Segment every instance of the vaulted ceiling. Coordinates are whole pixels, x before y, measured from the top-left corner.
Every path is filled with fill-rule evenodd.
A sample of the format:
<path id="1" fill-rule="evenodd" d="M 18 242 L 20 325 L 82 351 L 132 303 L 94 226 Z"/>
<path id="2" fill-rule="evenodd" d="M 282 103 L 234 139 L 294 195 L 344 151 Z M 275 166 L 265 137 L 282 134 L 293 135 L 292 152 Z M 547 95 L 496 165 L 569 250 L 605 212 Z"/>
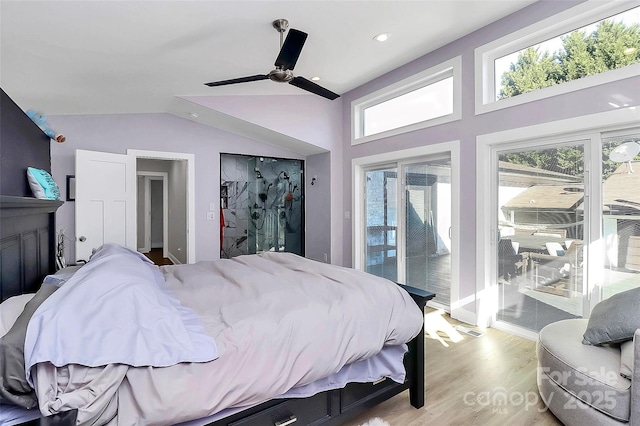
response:
<path id="1" fill-rule="evenodd" d="M 0 5 L 0 85 L 21 107 L 39 109 L 49 115 L 68 114 L 164 112 L 174 96 L 259 95 L 309 95 L 296 87 L 267 80 L 213 88 L 202 85 L 206 82 L 267 73 L 271 70 L 279 50 L 279 36 L 271 23 L 277 18 L 287 18 L 291 27 L 310 34 L 293 73 L 308 78 L 320 76 L 319 84 L 341 94 L 530 4 L 533 0 L 432 1 L 311 1 L 305 0 L 285 1 L 10 1 L 3 0 Z M 389 40 L 383 43 L 372 40 L 378 33 L 391 33 Z"/>

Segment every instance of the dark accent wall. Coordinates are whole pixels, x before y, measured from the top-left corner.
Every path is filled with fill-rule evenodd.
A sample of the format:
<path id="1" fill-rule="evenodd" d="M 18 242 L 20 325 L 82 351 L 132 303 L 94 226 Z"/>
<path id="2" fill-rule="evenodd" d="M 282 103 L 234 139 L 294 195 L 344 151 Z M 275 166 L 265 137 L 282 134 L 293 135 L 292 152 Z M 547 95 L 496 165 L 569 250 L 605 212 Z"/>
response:
<path id="1" fill-rule="evenodd" d="M 4 91 L 0 89 L 1 102 L 0 107 L 0 301 L 17 294 L 37 291 L 45 275 L 53 272 L 55 268 L 55 227 L 54 212 L 61 205 L 62 201 L 36 199 L 30 190 L 26 176 L 26 169 L 30 166 L 50 171 L 50 140 L 41 130 Z"/>
<path id="2" fill-rule="evenodd" d="M 50 139 L 0 87 L 0 194 L 9 196 L 28 197 L 33 196 L 26 177 L 26 170 L 29 166 L 39 168 L 51 172 L 50 165 Z"/>

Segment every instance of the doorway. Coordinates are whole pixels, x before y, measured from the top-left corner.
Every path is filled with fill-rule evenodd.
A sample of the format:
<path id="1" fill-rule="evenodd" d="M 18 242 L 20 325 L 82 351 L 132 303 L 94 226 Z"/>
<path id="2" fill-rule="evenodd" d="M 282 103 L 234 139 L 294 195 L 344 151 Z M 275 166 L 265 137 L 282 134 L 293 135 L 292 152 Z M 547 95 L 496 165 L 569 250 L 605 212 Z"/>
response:
<path id="1" fill-rule="evenodd" d="M 139 247 L 137 243 L 137 184 L 136 170 L 167 172 L 168 204 L 172 206 L 168 211 L 168 228 L 165 234 L 168 248 L 168 256 L 173 263 L 196 263 L 194 227 L 195 221 L 195 189 L 194 154 L 135 150 L 128 150 L 126 155 L 95 151 L 76 150 L 76 236 L 76 261 L 88 260 L 93 250 L 106 243 L 117 243 L 135 250 Z M 148 165 L 138 167 L 137 161 L 151 161 Z M 153 169 L 160 166 L 161 170 Z"/>
<path id="2" fill-rule="evenodd" d="M 376 166 L 364 170 L 365 178 L 365 214 L 365 270 L 370 273 L 436 293 L 434 301 L 449 308 L 451 299 L 451 159 L 449 154 L 416 161 L 407 160 L 387 165 Z"/>
<path id="3" fill-rule="evenodd" d="M 138 251 L 160 261 L 164 264 L 172 263 L 168 257 L 169 253 L 168 234 L 169 219 L 168 202 L 169 198 L 168 189 L 168 172 L 140 170 L 143 166 L 139 164 L 137 174 L 137 231 Z M 151 161 L 164 161 L 162 160 L 140 160 L 140 162 Z"/>
<path id="4" fill-rule="evenodd" d="M 373 274 L 395 281 L 436 293 L 436 297 L 429 305 L 451 312 L 455 318 L 459 306 L 458 253 L 459 241 L 456 229 L 459 222 L 459 156 L 457 143 L 451 142 L 405 151 L 401 151 L 354 160 L 354 266 Z"/>
<path id="5" fill-rule="evenodd" d="M 149 241 L 143 244 L 139 243 L 137 247 L 152 250 L 154 245 L 160 245 L 157 237 L 159 230 L 155 234 L 157 238 L 153 238 L 153 227 L 156 222 L 162 223 L 162 258 L 168 259 L 174 264 L 195 263 L 195 234 L 193 228 L 195 221 L 195 185 L 194 154 L 152 151 L 128 150 L 127 154 L 135 157 L 139 184 L 141 175 L 149 188 L 144 197 L 138 194 L 138 206 L 142 205 L 147 218 L 138 215 L 138 241 Z M 162 198 L 162 209 L 153 209 L 153 186 L 158 184 L 162 183 L 162 196 L 155 196 L 156 201 Z M 148 195 L 148 210 L 143 206 Z M 140 230 L 141 222 L 144 228 Z"/>

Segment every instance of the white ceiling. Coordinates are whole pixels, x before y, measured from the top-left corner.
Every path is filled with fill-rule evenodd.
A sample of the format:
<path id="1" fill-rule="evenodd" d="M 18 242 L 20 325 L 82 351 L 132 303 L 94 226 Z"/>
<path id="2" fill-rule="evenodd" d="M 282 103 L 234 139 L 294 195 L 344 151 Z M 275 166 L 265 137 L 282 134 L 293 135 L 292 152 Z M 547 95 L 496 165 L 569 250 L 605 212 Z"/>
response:
<path id="1" fill-rule="evenodd" d="M 68 114 L 166 112 L 173 96 L 309 94 L 301 89 L 267 80 L 213 88 L 203 86 L 204 82 L 269 73 L 279 50 L 279 35 L 270 23 L 277 18 L 288 18 L 291 27 L 307 32 L 309 36 L 293 73 L 307 78 L 321 76 L 320 84 L 337 93 L 341 94 L 530 4 L 535 0 L 451 0 L 375 1 L 363 0 L 341 1 L 222 1 L 214 0 L 192 1 L 0 1 L 0 85 L 23 109 L 32 108 L 49 115 Z M 373 36 L 382 32 L 391 32 L 391 39 L 384 43 L 373 41 Z"/>

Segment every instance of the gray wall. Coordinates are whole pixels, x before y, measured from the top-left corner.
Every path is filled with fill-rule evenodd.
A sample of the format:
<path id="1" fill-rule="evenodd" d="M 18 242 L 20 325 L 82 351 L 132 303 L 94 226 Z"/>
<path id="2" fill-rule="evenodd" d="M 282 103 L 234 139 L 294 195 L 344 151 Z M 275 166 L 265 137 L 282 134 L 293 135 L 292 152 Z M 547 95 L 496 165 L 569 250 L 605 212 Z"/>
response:
<path id="1" fill-rule="evenodd" d="M 461 242 L 460 299 L 475 299 L 476 267 L 476 227 L 484 225 L 476 223 L 476 174 L 476 136 L 493 132 L 607 111 L 615 109 L 608 102 L 614 102 L 614 95 L 624 93 L 630 100 L 629 105 L 640 105 L 640 77 L 623 80 L 480 115 L 474 115 L 474 49 L 485 44 L 580 3 L 575 1 L 539 1 L 520 11 L 441 48 L 343 95 L 343 173 L 345 182 L 352 182 L 352 159 L 382 153 L 457 140 L 461 143 Z M 347 106 L 354 100 L 457 56 L 462 56 L 462 120 L 354 146 L 350 145 L 350 110 Z M 344 263 L 351 264 L 352 254 L 352 240 L 350 232 L 345 232 L 343 242 Z M 352 195 L 351 185 L 345 185 L 342 200 L 345 210 L 350 210 Z M 475 312 L 474 301 L 464 307 L 464 309 Z M 351 222 L 345 219 L 344 230 L 350 229 Z"/>
<path id="2" fill-rule="evenodd" d="M 325 253 L 330 264 L 331 262 L 331 252 L 327 249 L 331 247 L 331 232 L 327 231 L 331 229 L 331 191 L 326 189 L 331 188 L 331 174 L 330 153 L 323 153 L 307 157 L 305 165 L 305 210 L 308 212 L 314 212 L 313 221 L 308 220 L 305 224 L 305 237 L 307 242 L 305 256 L 316 260 L 325 261 Z M 318 175 L 314 185 L 310 185 L 314 175 Z"/>

